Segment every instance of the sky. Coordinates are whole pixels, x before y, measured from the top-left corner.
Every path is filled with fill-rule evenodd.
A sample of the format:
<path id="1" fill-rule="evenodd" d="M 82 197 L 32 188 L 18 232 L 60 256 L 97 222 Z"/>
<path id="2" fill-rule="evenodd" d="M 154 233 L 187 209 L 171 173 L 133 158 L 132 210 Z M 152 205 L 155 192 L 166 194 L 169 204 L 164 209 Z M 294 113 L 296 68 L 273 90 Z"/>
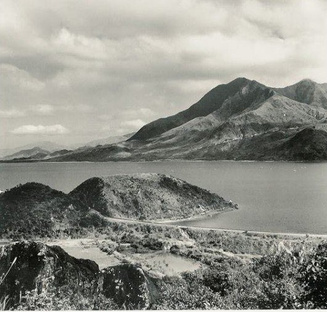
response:
<path id="1" fill-rule="evenodd" d="M 253 79 L 269 86 L 280 87 L 293 84 L 305 78 L 321 83 L 327 82 L 327 1 L 323 0 L 120 0 L 28 0 L 0 0 L 0 149 L 11 148 L 41 141 L 50 141 L 69 146 L 75 144 L 136 131 L 148 122 L 174 114 L 189 107 L 215 86 L 229 82 L 238 77 Z"/>

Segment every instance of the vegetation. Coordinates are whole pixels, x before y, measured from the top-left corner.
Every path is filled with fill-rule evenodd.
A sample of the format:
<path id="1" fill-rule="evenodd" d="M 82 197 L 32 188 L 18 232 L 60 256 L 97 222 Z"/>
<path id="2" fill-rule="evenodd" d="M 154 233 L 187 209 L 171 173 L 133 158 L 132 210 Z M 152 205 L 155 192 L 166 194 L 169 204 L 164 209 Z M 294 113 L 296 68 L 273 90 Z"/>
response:
<path id="1" fill-rule="evenodd" d="M 0 224 L 7 226 L 0 229 L 0 236 L 15 239 L 101 237 L 98 247 L 109 254 L 118 254 L 121 261 L 132 262 L 135 254 L 148 254 L 165 251 L 181 257 L 192 259 L 201 265 L 199 270 L 184 273 L 180 276 L 163 276 L 140 265 L 147 275 L 147 279 L 156 295 L 149 308 L 156 309 L 296 309 L 327 308 L 327 243 L 316 237 L 292 237 L 263 234 L 229 232 L 198 229 L 161 224 L 154 224 L 138 222 L 109 221 L 98 211 L 89 209 L 87 199 L 68 195 L 37 183 L 28 183 L 10 190 L 0 195 Z M 71 277 L 76 273 L 80 280 L 82 269 L 72 269 L 64 259 L 62 267 L 69 267 L 74 273 L 63 273 L 61 285 L 54 284 L 38 293 L 32 289 L 16 296 L 20 298 L 14 308 L 19 310 L 120 309 L 127 308 L 109 299 L 100 292 L 96 281 L 91 277 L 82 286 L 78 283 L 72 282 Z M 18 273 L 22 264 L 19 260 L 14 266 L 13 259 L 9 262 L 0 255 L 0 260 L 7 265 L 0 274 L 0 286 L 3 290 L 11 269 Z M 159 181 L 170 191 L 175 190 L 179 181 L 163 178 Z M 0 293 L 0 309 L 10 308 L 10 299 L 7 293 Z M 178 185 L 187 191 L 191 197 L 198 193 L 198 189 L 184 185 Z M 99 194 L 102 189 L 96 189 L 94 193 Z M 53 246 L 54 253 L 59 254 Z M 67 258 L 62 254 L 63 259 Z"/>
<path id="2" fill-rule="evenodd" d="M 81 290 L 78 286 L 74 287 L 70 286 L 71 287 L 52 288 L 39 294 L 35 290 L 26 292 L 22 298 L 21 301 L 15 310 L 59 310 L 115 310 L 119 307 L 110 299 L 101 294 L 95 292 L 91 293 Z"/>
<path id="3" fill-rule="evenodd" d="M 127 218 L 137 220 L 169 219 L 170 220 L 186 218 L 199 215 L 205 212 L 221 212 L 227 210 L 235 209 L 235 205 L 226 201 L 220 196 L 176 178 L 160 174 L 149 173 L 145 174 L 121 175 L 110 176 L 105 178 L 92 178 L 85 181 L 68 195 L 77 200 L 86 209 L 94 209 L 104 216 L 109 217 Z"/>
<path id="4" fill-rule="evenodd" d="M 180 276 L 154 278 L 153 282 L 159 294 L 149 308 L 154 309 L 295 309 L 327 308 L 327 243 L 313 237 L 295 238 L 258 234 L 223 232 L 207 230 L 198 230 L 158 225 L 111 222 L 108 226 L 94 229 L 96 233 L 105 239 L 99 246 L 102 250 L 111 254 L 115 251 L 126 255 L 143 252 L 149 253 L 164 249 L 172 253 L 195 260 L 203 264 L 199 270 L 184 273 Z M 74 289 L 70 286 L 57 289 L 48 289 L 46 293 L 38 294 L 32 291 L 24 294 L 17 309 L 25 310 L 44 309 L 51 310 L 72 309 L 76 310 L 89 309 L 121 309 L 125 307 L 114 304 L 110 299 L 102 297 L 101 293 L 79 288 Z M 90 228 L 86 233 L 71 232 L 78 236 L 90 236 Z M 6 303 L 6 297 L 2 297 L 2 302 Z"/>
<path id="5" fill-rule="evenodd" d="M 325 242 L 309 252 L 303 250 L 299 251 L 294 250 L 291 252 L 283 250 L 273 255 L 266 256 L 256 260 L 246 263 L 232 259 L 225 259 L 221 263 L 190 273 L 183 274 L 182 278 L 164 278 L 161 285 L 162 289 L 162 296 L 153 308 L 160 309 L 279 309 L 297 309 L 326 308 L 327 304 L 327 243 Z"/>
<path id="6" fill-rule="evenodd" d="M 129 175 L 113 176 L 106 178 L 90 178 L 68 194 L 52 189 L 48 186 L 38 183 L 28 183 L 14 187 L 0 195 L 0 236 L 4 238 L 21 239 L 52 238 L 65 237 L 72 229 L 81 228 L 85 229 L 106 227 L 108 223 L 106 217 L 119 217 L 139 220 L 152 219 L 174 219 L 190 217 L 208 211 L 222 211 L 236 209 L 234 205 L 217 195 L 178 179 L 158 174 L 142 174 L 138 175 Z M 154 212 L 153 206 L 157 207 Z"/>

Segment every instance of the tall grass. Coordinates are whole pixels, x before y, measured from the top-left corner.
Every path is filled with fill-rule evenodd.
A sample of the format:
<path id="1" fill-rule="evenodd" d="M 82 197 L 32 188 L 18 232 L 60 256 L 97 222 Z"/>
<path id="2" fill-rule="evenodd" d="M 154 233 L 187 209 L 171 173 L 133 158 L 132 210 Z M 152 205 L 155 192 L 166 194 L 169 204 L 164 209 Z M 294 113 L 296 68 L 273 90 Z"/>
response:
<path id="1" fill-rule="evenodd" d="M 17 260 L 17 257 L 15 257 L 7 271 L 0 280 L 0 286 L 2 285 L 7 276 L 11 270 L 13 266 Z M 6 308 L 7 302 L 8 304 L 9 296 L 7 295 L 1 298 L 0 299 L 0 310 L 5 310 Z"/>

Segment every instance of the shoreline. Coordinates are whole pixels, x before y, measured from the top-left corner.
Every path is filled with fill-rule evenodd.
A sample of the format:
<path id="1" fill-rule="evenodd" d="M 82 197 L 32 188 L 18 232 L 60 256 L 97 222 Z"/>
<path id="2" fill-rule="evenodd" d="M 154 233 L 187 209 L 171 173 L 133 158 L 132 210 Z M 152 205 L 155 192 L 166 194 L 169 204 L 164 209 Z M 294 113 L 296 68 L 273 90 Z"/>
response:
<path id="1" fill-rule="evenodd" d="M 238 229 L 206 227 L 200 226 L 184 225 L 178 224 L 179 222 L 200 220 L 205 218 L 219 215 L 226 212 L 232 212 L 238 209 L 234 209 L 230 208 L 223 211 L 209 211 L 206 213 L 200 215 L 192 216 L 188 218 L 176 220 L 146 220 L 142 221 L 133 219 L 121 218 L 104 217 L 107 221 L 115 223 L 124 223 L 131 224 L 150 225 L 160 227 L 165 227 L 185 229 L 189 229 L 197 231 L 210 231 L 230 233 L 238 234 L 242 234 L 248 236 L 258 236 L 256 237 L 268 236 L 273 237 L 277 239 L 298 239 L 302 238 L 306 239 L 310 238 L 319 239 L 327 239 L 327 234 L 309 233 L 280 232 L 248 230 Z M 0 247 L 9 243 L 14 242 L 10 239 L 0 237 Z M 72 240 L 72 238 L 68 238 L 65 240 Z M 48 240 L 52 240 L 51 238 Z"/>
<path id="2" fill-rule="evenodd" d="M 237 160 L 233 159 L 182 159 L 177 158 L 175 159 L 171 159 L 166 159 L 144 160 L 141 159 L 139 160 L 126 160 L 122 159 L 116 160 L 104 160 L 100 161 L 98 160 L 94 161 L 90 160 L 82 160 L 80 161 L 76 160 L 66 161 L 68 160 L 62 161 L 48 160 L 44 159 L 40 160 L 0 160 L 0 164 L 16 164 L 35 163 L 56 164 L 61 163 L 65 164 L 78 163 L 120 163 L 118 162 L 125 163 L 151 163 L 170 162 L 174 162 L 178 163 L 183 162 L 194 163 L 217 162 L 247 163 L 298 163 L 327 163 L 327 160 L 282 160 L 284 159 L 276 160 L 262 160 L 256 159 L 252 160 L 240 159 Z"/>
<path id="3" fill-rule="evenodd" d="M 155 220 L 143 221 L 127 219 L 113 218 L 108 218 L 107 216 L 106 220 L 113 222 L 118 222 L 139 224 L 170 227 L 184 229 L 189 229 L 203 231 L 210 231 L 225 232 L 239 234 L 255 236 L 261 236 L 265 235 L 270 236 L 278 236 L 275 238 L 281 238 L 279 239 L 286 238 L 314 238 L 327 239 L 327 233 L 325 234 L 310 233 L 274 232 L 250 230 L 232 229 L 222 228 L 200 227 L 195 226 L 183 225 L 174 224 L 175 222 L 179 222 L 182 220 L 169 220 L 159 221 Z M 223 212 L 217 212 L 215 215 L 222 213 Z M 232 212 L 230 211 L 223 211 L 226 212 Z"/>
<path id="4" fill-rule="evenodd" d="M 198 215 L 191 216 L 187 218 L 173 220 L 161 219 L 147 220 L 150 222 L 152 222 L 161 224 L 169 224 L 173 225 L 173 223 L 180 222 L 189 221 L 193 221 L 200 220 L 204 219 L 208 217 L 211 217 L 219 215 L 223 213 L 232 212 L 237 210 L 240 208 L 235 208 L 227 207 L 226 209 L 221 211 L 211 210 Z"/>

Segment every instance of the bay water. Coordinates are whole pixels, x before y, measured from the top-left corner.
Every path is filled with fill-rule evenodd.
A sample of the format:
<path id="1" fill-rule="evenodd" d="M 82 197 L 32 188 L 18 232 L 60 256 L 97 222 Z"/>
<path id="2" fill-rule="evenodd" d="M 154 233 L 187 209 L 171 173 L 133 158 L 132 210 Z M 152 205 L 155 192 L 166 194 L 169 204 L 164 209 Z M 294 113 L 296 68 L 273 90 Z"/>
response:
<path id="1" fill-rule="evenodd" d="M 196 220 L 179 222 L 179 224 L 203 227 L 246 230 L 270 232 L 327 234 L 327 163 L 268 162 L 244 162 L 222 161 L 203 162 L 199 161 L 165 161 L 161 162 L 116 162 L 40 163 L 0 163 L 0 190 L 5 190 L 27 182 L 40 182 L 60 191 L 69 192 L 89 177 L 148 172 L 154 172 L 172 175 L 209 190 L 218 194 L 226 199 L 238 204 L 238 210 L 217 215 L 213 217 Z"/>

